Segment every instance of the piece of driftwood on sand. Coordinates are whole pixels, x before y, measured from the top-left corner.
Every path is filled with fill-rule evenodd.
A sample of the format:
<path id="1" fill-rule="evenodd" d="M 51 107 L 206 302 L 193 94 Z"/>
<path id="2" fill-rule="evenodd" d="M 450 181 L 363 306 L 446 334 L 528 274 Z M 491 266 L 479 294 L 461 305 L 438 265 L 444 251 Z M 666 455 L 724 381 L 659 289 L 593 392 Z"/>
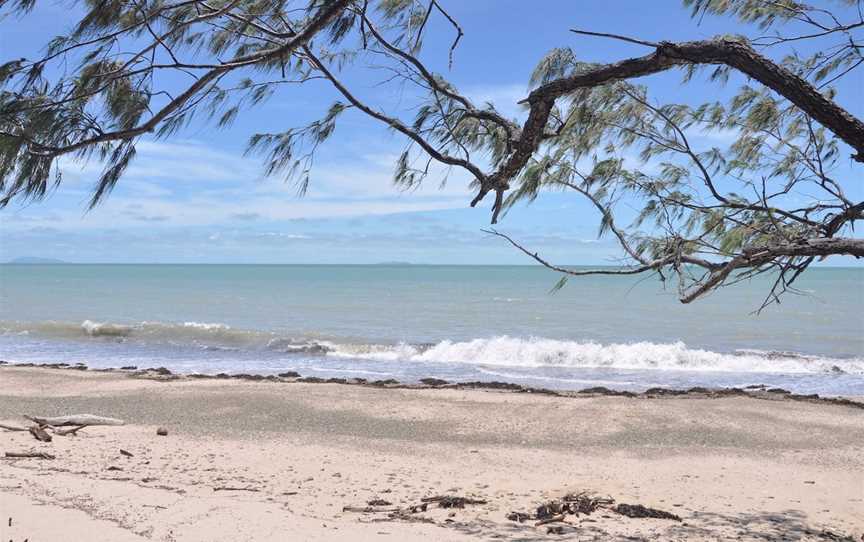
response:
<path id="1" fill-rule="evenodd" d="M 44 452 L 5 452 L 5 457 L 9 459 L 22 459 L 27 458 L 44 459 L 51 460 L 56 459 L 54 455 Z"/>
<path id="2" fill-rule="evenodd" d="M 113 426 L 124 425 L 124 421 L 119 419 L 89 414 L 74 414 L 72 415 L 50 417 L 21 415 L 26 419 L 36 424 L 28 427 L 4 424 L 0 423 L 0 429 L 18 432 L 28 431 L 36 440 L 43 442 L 51 442 L 53 438 L 46 429 L 59 436 L 76 435 L 78 431 L 89 426 Z"/>
<path id="3" fill-rule="evenodd" d="M 21 432 L 30 430 L 26 427 L 14 426 L 0 423 L 0 429 L 4 429 L 10 431 L 19 431 Z"/>
<path id="4" fill-rule="evenodd" d="M 88 425 L 81 425 L 69 427 L 65 429 L 61 429 L 53 426 L 45 426 L 50 427 L 55 434 L 63 436 L 68 435 L 76 435 L 78 430 L 84 429 Z"/>
<path id="5" fill-rule="evenodd" d="M 124 421 L 119 419 L 89 414 L 74 414 L 72 415 L 50 417 L 32 416 L 26 415 L 25 418 L 40 425 L 57 427 L 66 426 L 116 426 L 125 425 Z"/>

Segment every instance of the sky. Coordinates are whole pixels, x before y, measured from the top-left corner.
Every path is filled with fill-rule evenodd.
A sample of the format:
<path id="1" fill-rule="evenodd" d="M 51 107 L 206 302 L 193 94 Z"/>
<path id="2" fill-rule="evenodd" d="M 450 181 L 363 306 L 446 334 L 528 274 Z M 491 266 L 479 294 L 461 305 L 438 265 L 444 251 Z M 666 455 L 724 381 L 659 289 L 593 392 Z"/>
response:
<path id="1" fill-rule="evenodd" d="M 490 220 L 488 207 L 471 209 L 467 176 L 455 172 L 447 177 L 441 168 L 421 189 L 403 192 L 391 184 L 395 160 L 407 142 L 354 110 L 346 114 L 317 157 L 307 194 L 299 198 L 295 186 L 262 175 L 262 158 L 242 154 L 252 133 L 283 130 L 321 115 L 339 95 L 324 83 L 284 89 L 259 108 L 245 111 L 233 126 L 224 130 L 197 123 L 168 140 L 141 139 L 136 159 L 112 194 L 95 209 L 87 212 L 87 203 L 101 166 L 62 161 L 63 184 L 45 200 L 0 210 L 0 261 L 29 256 L 61 259 L 69 262 L 171 263 L 375 263 L 389 261 L 437 264 L 524 264 L 532 262 L 501 240 L 483 233 Z M 716 35 L 748 32 L 739 23 L 723 18 L 690 19 L 688 11 L 674 0 L 600 2 L 496 0 L 449 1 L 444 3 L 465 30 L 450 69 L 446 57 L 453 30 L 435 20 L 421 58 L 477 102 L 491 101 L 508 117 L 524 115 L 516 103 L 527 95 L 527 80 L 536 63 L 553 47 L 572 46 L 583 60 L 604 62 L 647 53 L 641 46 L 572 34 L 570 27 L 617 33 L 655 41 L 705 39 Z M 614 263 L 621 255 L 609 237 L 597 238 L 598 214 L 589 203 L 573 194 L 547 193 L 531 204 L 513 208 L 497 227 L 556 263 L 592 265 Z M 0 60 L 38 55 L 50 37 L 73 25 L 76 13 L 69 4 L 47 0 L 28 18 L 0 20 Z M 668 74 L 651 79 L 652 94 L 660 100 L 699 102 L 724 91 L 706 83 L 679 86 L 680 75 Z M 399 108 L 405 98 L 398 90 L 379 87 L 367 71 L 348 69 L 344 76 L 356 92 L 372 102 Z M 863 89 L 861 70 L 841 90 L 841 103 L 849 107 L 849 96 Z M 706 145 L 724 134 L 704 135 Z M 852 103 L 851 112 L 861 115 L 861 105 Z M 828 263 L 850 263 L 839 258 Z"/>

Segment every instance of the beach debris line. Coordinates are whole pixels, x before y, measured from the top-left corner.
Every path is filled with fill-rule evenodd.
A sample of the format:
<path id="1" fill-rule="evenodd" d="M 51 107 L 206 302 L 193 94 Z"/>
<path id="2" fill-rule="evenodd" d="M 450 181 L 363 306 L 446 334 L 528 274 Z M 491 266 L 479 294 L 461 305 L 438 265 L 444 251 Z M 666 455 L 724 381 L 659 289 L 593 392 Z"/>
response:
<path id="1" fill-rule="evenodd" d="M 535 521 L 535 526 L 541 526 L 553 523 L 564 522 L 571 516 L 589 515 L 598 510 L 608 510 L 630 518 L 651 518 L 681 521 L 680 517 L 671 513 L 637 504 L 616 504 L 613 498 L 594 495 L 586 491 L 575 493 L 569 493 L 561 498 L 548 501 L 538 506 L 533 514 L 515 511 L 510 513 L 505 517 L 509 520 L 521 523 L 528 521 Z"/>

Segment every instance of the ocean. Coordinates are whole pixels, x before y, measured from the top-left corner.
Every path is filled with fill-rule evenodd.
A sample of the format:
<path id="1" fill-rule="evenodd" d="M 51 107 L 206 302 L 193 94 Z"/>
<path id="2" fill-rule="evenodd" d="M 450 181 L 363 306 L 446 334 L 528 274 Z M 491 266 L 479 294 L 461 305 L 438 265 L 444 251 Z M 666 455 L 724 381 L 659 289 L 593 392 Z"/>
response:
<path id="1" fill-rule="evenodd" d="M 666 290 L 655 278 L 575 277 L 562 290 L 551 292 L 559 276 L 544 268 L 528 266 L 324 265 L 1 265 L 0 270 L 0 359 L 10 362 L 84 363 L 91 367 L 165 367 L 177 372 L 273 374 L 293 370 L 305 376 L 395 379 L 409 383 L 429 376 L 452 381 L 495 380 L 556 389 L 579 389 L 596 386 L 636 391 L 658 386 L 667 387 L 769 385 L 801 393 L 864 396 L 864 268 L 814 268 L 798 280 L 801 295 L 787 294 L 781 303 L 754 315 L 771 285 L 767 277 L 728 287 L 688 306 L 678 303 L 673 283 Z"/>

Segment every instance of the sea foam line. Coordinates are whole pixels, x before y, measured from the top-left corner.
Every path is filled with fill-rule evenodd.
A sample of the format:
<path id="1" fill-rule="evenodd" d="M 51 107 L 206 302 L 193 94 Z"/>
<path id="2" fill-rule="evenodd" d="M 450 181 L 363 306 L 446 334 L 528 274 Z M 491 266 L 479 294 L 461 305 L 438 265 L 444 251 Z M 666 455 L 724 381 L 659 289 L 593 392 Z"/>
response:
<path id="1" fill-rule="evenodd" d="M 605 368 L 643 370 L 677 370 L 774 373 L 824 373 L 828 372 L 864 374 L 864 358 L 838 359 L 787 353 L 764 353 L 748 352 L 727 354 L 687 347 L 684 342 L 662 343 L 643 342 L 608 344 L 538 338 L 519 338 L 507 336 L 480 338 L 467 341 L 446 340 L 427 347 L 405 344 L 391 346 L 375 345 L 331 345 L 333 350 L 327 355 L 391 361 L 403 361 L 476 364 L 509 367 L 536 368 L 540 367 Z"/>

